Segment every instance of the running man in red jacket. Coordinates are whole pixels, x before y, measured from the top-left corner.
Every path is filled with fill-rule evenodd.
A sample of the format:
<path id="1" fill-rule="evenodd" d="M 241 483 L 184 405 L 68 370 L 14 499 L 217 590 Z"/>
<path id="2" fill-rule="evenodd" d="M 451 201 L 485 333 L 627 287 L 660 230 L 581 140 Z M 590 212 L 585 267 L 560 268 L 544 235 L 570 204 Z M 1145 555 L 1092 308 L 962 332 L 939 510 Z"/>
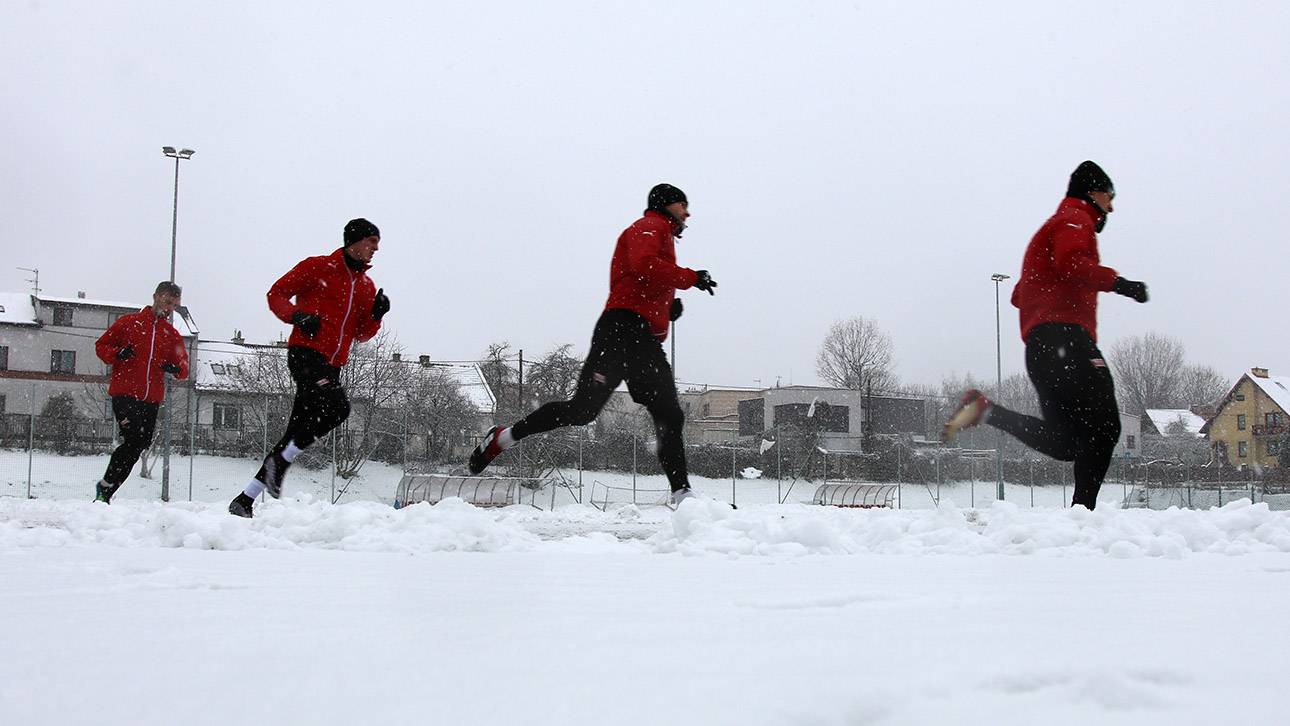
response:
<path id="1" fill-rule="evenodd" d="M 152 304 L 135 313 L 122 316 L 109 327 L 96 343 L 96 355 L 112 369 L 108 393 L 111 398 L 113 413 L 119 427 L 121 442 L 112 454 L 106 472 L 96 487 L 96 501 L 108 503 L 127 477 L 143 451 L 151 443 L 159 406 L 165 394 L 164 374 L 168 373 L 180 380 L 188 377 L 189 361 L 182 337 L 168 320 L 181 301 L 181 288 L 173 282 L 165 281 L 156 286 Z"/>
<path id="2" fill-rule="evenodd" d="M 267 456 L 254 478 L 229 505 L 230 514 L 251 518 L 254 499 L 266 490 L 273 498 L 280 498 L 284 477 L 292 462 L 309 446 L 342 423 L 350 414 L 350 404 L 340 379 L 340 368 L 346 364 L 352 343 L 370 340 L 380 330 L 382 318 L 390 310 L 390 301 L 366 274 L 381 239 L 377 226 L 362 218 L 349 221 L 343 231 L 343 247 L 329 255 L 306 258 L 273 284 L 267 295 L 269 308 L 280 320 L 294 327 L 288 342 L 288 366 L 297 390 L 286 431 Z"/>
<path id="3" fill-rule="evenodd" d="M 989 401 L 978 389 L 965 392 L 960 406 L 944 427 L 947 441 L 963 428 L 985 423 L 1012 435 L 1025 444 L 1055 459 L 1073 462 L 1075 488 L 1072 503 L 1092 510 L 1120 434 L 1121 425 L 1111 373 L 1096 343 L 1097 294 L 1111 291 L 1145 304 L 1148 299 L 1146 284 L 1122 278 L 1116 271 L 1100 264 L 1097 236 L 1113 209 L 1114 187 L 1108 175 L 1093 161 L 1085 161 L 1072 173 L 1066 195 L 1055 214 L 1035 234 L 1026 250 L 1020 279 L 1014 289 L 1011 302 L 1019 309 L 1021 334 L 1026 346 L 1026 369 L 1039 397 L 1043 418 L 1019 414 Z"/>
<path id="4" fill-rule="evenodd" d="M 670 324 L 682 315 L 682 302 L 674 296 L 677 289 L 695 288 L 714 294 L 717 284 L 705 269 L 697 271 L 676 265 L 674 237 L 680 237 L 689 216 L 687 195 L 670 184 L 659 184 L 649 192 L 645 214 L 620 235 L 611 262 L 609 299 L 594 329 L 589 351 L 572 400 L 546 404 L 510 427 L 493 427 L 470 456 L 469 471 L 478 475 L 500 453 L 525 437 L 564 426 L 585 425 L 594 420 L 618 385 L 625 380 L 633 400 L 645 406 L 654 420 L 660 464 L 668 478 L 674 504 L 691 496 L 682 435 L 684 419 L 671 369 L 662 346 Z"/>

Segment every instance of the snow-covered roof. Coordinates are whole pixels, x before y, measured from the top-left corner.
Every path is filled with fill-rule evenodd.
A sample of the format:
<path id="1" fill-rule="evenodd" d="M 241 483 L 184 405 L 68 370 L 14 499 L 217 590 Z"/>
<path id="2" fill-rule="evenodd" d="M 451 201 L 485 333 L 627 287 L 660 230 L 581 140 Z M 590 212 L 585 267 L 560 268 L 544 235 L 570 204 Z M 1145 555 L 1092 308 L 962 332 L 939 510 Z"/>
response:
<path id="1" fill-rule="evenodd" d="M 0 323 L 20 325 L 38 325 L 38 319 L 32 296 L 26 293 L 0 293 Z"/>
<path id="2" fill-rule="evenodd" d="M 1201 430 L 1205 423 L 1205 419 L 1187 409 L 1147 409 L 1145 413 L 1157 431 L 1163 434 L 1168 434 L 1172 426 L 1177 422 L 1181 420 L 1188 435 L 1201 436 Z"/>
<path id="3" fill-rule="evenodd" d="M 199 390 L 253 392 L 255 376 L 238 374 L 251 372 L 252 368 L 259 366 L 264 357 L 285 359 L 288 349 L 279 346 L 251 345 L 219 341 L 200 341 L 196 353 L 196 359 L 191 364 L 194 380 Z M 423 367 L 416 363 L 405 362 L 405 365 L 416 366 L 422 370 L 440 372 L 458 385 L 463 396 L 480 412 L 492 413 L 496 405 L 495 397 L 477 363 L 440 363 L 432 361 Z"/>
<path id="4" fill-rule="evenodd" d="M 147 305 L 129 302 L 97 300 L 77 297 L 33 296 L 28 293 L 18 293 L 0 292 L 0 323 L 23 325 L 40 325 L 35 302 L 78 305 L 105 308 L 125 312 L 135 312 L 143 309 Z M 189 319 L 177 313 L 174 318 L 174 324 L 181 336 L 188 338 L 198 334 L 196 327 L 189 324 Z"/>
<path id="5" fill-rule="evenodd" d="M 145 305 L 129 302 L 97 300 L 78 297 L 59 297 L 42 295 L 37 298 L 43 302 L 57 303 L 62 304 L 73 304 L 98 307 L 121 309 L 135 311 L 142 309 Z"/>
<path id="6" fill-rule="evenodd" d="M 1290 377 L 1284 376 L 1270 376 L 1264 377 L 1257 375 L 1249 374 L 1248 376 L 1253 383 L 1272 399 L 1274 403 L 1284 411 L 1290 412 Z"/>
<path id="7" fill-rule="evenodd" d="M 193 379 L 198 390 L 235 390 L 253 393 L 252 378 L 239 375 L 238 366 L 258 367 L 261 355 L 285 359 L 286 349 L 281 347 L 259 346 L 249 346 L 230 342 L 200 341 L 196 350 L 195 360 L 190 361 Z"/>

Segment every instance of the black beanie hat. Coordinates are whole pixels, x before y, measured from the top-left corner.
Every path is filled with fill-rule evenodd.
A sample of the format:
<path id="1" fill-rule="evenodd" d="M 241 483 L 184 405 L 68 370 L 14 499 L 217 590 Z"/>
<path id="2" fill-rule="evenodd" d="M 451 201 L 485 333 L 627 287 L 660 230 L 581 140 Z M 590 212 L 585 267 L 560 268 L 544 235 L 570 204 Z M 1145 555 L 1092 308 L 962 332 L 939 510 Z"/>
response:
<path id="1" fill-rule="evenodd" d="M 1106 192 L 1114 196 L 1115 191 L 1111 180 L 1104 170 L 1097 164 L 1089 159 L 1079 165 L 1070 178 L 1066 195 L 1070 197 L 1082 198 L 1087 196 L 1089 192 Z"/>
<path id="2" fill-rule="evenodd" d="M 379 229 L 369 221 L 363 218 L 356 218 L 348 222 L 344 228 L 343 237 L 343 242 L 346 247 L 350 245 L 372 236 L 380 236 Z"/>
<path id="3" fill-rule="evenodd" d="M 647 210 L 652 210 L 664 212 L 668 205 L 679 202 L 688 203 L 688 199 L 683 191 L 673 185 L 661 182 L 650 190 L 647 201 Z"/>

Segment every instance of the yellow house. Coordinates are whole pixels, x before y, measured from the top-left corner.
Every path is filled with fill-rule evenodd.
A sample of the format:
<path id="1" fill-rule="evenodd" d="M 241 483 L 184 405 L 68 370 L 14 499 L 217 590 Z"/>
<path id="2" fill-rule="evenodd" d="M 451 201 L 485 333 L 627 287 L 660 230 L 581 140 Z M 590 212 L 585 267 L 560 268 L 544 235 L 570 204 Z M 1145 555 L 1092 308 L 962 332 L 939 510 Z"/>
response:
<path id="1" fill-rule="evenodd" d="M 1252 368 L 1250 372 L 1242 376 L 1219 405 L 1215 414 L 1201 430 L 1210 440 L 1216 459 L 1237 468 L 1254 467 L 1275 467 L 1279 465 L 1279 446 L 1290 422 L 1290 377 L 1270 376 L 1266 368 Z"/>

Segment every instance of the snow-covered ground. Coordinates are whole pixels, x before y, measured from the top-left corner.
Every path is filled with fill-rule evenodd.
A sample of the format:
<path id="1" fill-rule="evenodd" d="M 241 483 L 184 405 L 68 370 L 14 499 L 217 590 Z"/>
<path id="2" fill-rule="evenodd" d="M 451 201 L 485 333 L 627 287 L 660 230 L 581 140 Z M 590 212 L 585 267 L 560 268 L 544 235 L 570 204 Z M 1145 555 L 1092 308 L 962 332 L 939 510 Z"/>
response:
<path id="1" fill-rule="evenodd" d="M 174 456 L 171 467 L 171 501 L 192 501 L 208 502 L 227 501 L 243 488 L 259 467 L 259 458 L 193 457 Z M 107 463 L 108 456 L 62 456 L 36 451 L 31 458 L 31 495 L 38 499 L 90 499 Z M 692 476 L 692 485 L 705 495 L 739 505 L 810 501 L 816 484 L 772 479 L 710 479 Z M 942 485 L 899 484 L 896 505 L 900 508 L 934 508 L 937 500 L 954 502 L 958 507 L 987 506 L 995 500 L 996 484 L 992 481 L 946 483 Z M 580 473 L 571 469 L 563 473 L 574 488 L 555 488 L 555 507 L 577 501 L 603 503 L 607 491 L 612 505 L 632 503 L 633 477 L 630 473 L 587 471 L 581 473 L 582 491 L 576 489 Z M 401 467 L 369 461 L 340 497 L 340 502 L 369 501 L 393 503 L 402 471 Z M 347 481 L 332 477 L 329 468 L 311 470 L 294 466 L 286 483 L 286 491 L 330 500 L 332 491 L 346 488 Z M 1070 488 L 1058 486 L 1031 486 L 1008 483 L 1005 489 L 1006 500 L 1024 507 L 1060 507 L 1069 503 Z M 26 451 L 0 450 L 0 496 L 26 497 L 29 461 Z M 155 465 L 151 480 L 139 478 L 137 466 L 113 500 L 159 500 L 161 464 Z M 645 506 L 666 500 L 667 482 L 662 475 L 635 476 L 636 503 Z M 1117 506 L 1130 492 L 1128 485 L 1109 481 L 1099 494 L 1099 506 Z M 524 499 L 548 510 L 552 505 L 551 488 L 535 496 L 527 492 Z"/>
<path id="2" fill-rule="evenodd" d="M 795 504 L 688 502 L 676 513 L 657 507 L 599 510 L 583 505 L 478 510 L 458 500 L 396 509 L 374 501 L 332 505 L 301 490 L 244 521 L 223 513 L 223 501 L 170 503 L 125 499 L 108 506 L 73 499 L 0 497 L 0 723 L 9 724 L 706 724 L 1163 724 L 1282 723 L 1288 714 L 1281 687 L 1290 565 L 1290 515 L 1243 502 L 1208 511 L 1035 508 L 1005 503 L 977 509 L 844 510 Z"/>

